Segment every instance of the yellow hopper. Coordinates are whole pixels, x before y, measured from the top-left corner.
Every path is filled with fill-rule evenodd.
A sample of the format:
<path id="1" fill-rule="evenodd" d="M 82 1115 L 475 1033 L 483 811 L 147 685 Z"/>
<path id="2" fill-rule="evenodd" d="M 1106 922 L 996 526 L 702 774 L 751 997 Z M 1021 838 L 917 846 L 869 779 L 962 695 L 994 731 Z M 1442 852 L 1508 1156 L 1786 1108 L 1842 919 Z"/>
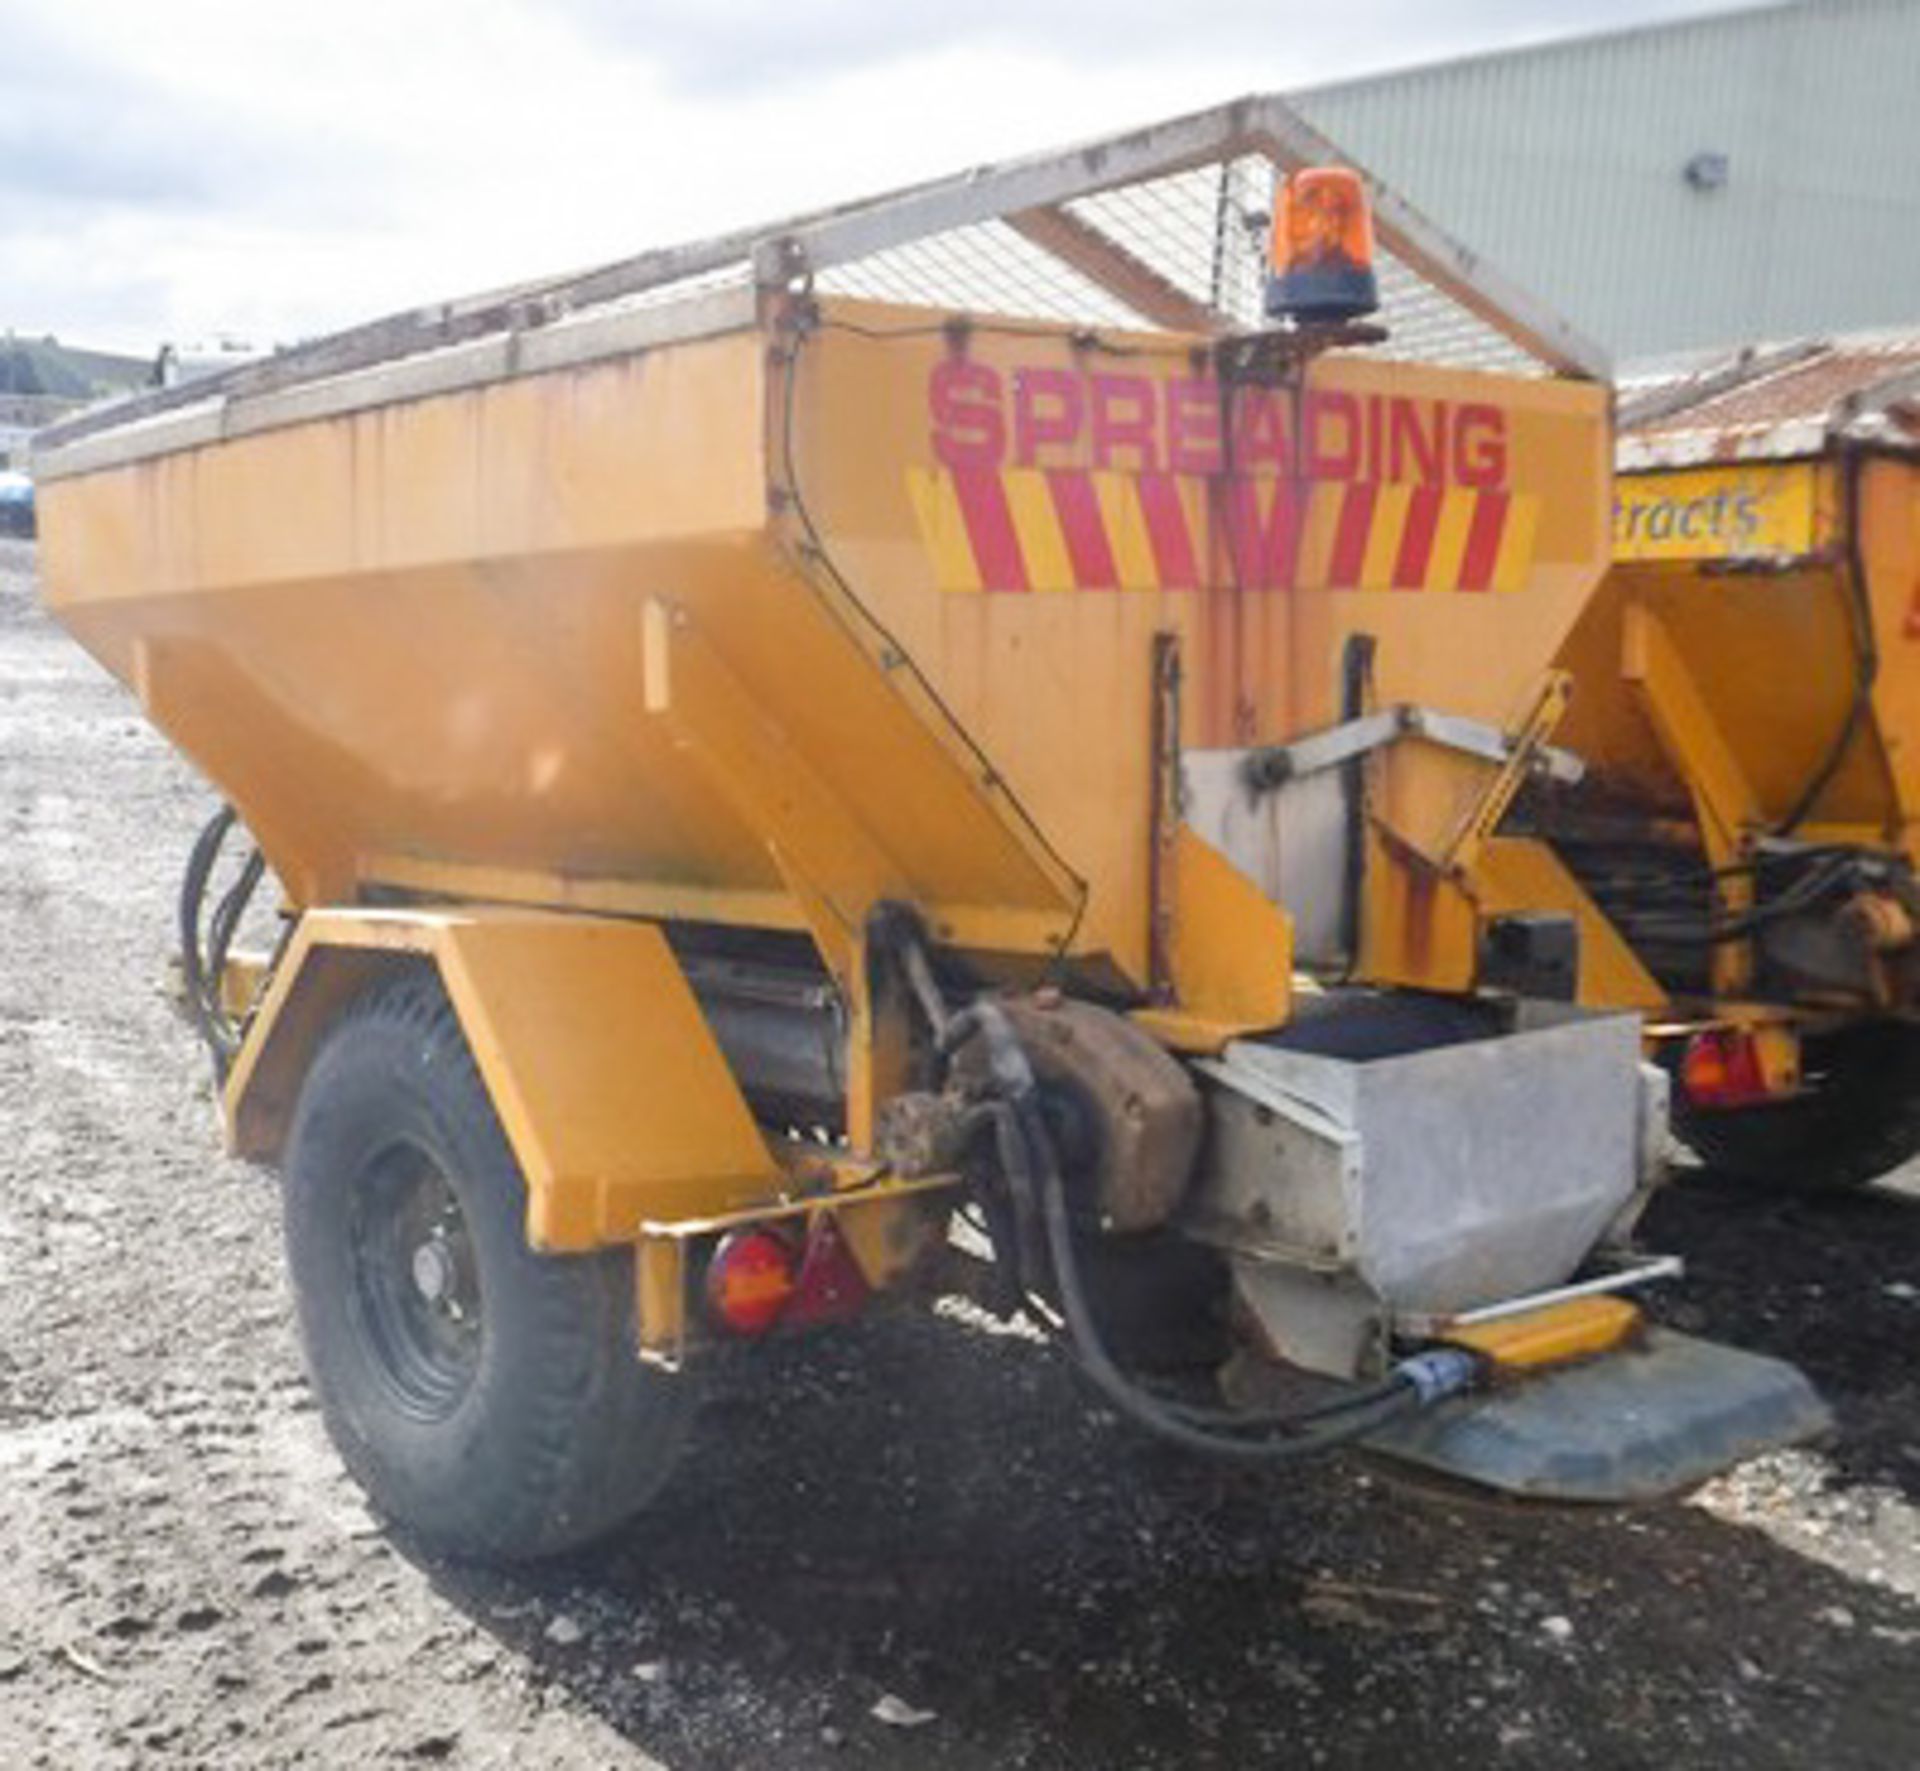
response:
<path id="1" fill-rule="evenodd" d="M 1717 352 L 1637 370 L 1623 391 L 1612 570 L 1568 641 L 1561 659 L 1578 686 L 1562 735 L 1591 765 L 1582 785 L 1541 802 L 1538 821 L 1588 893 L 1595 950 L 1608 960 L 1588 978 L 1587 1000 L 1653 1006 L 1657 1049 L 1675 1072 L 1681 1130 L 1718 1166 L 1762 1180 L 1814 1186 L 1866 1182 L 1920 1150 L 1920 1043 L 1911 1026 L 1920 1004 L 1920 885 L 1914 873 L 1920 768 L 1907 736 L 1920 712 L 1915 586 L 1920 579 L 1920 339 L 1908 331 Z"/>
<path id="2" fill-rule="evenodd" d="M 1106 141 L 470 302 L 416 311 L 65 426 L 42 457 L 47 600 L 230 800 L 286 892 L 289 934 L 227 1038 L 225 1102 L 236 1148 L 287 1170 L 290 1251 L 316 1383 L 346 1458 L 385 1506 L 455 1544 L 523 1553 L 581 1540 L 625 1515 L 657 1476 L 703 1343 L 831 1319 L 940 1266 L 955 1201 L 971 1198 L 1002 1299 L 1043 1298 L 1115 1405 L 1164 1435 L 1236 1457 L 1289 1457 L 1434 1407 L 1405 1453 L 1534 1492 L 1621 1493 L 1674 1484 L 1818 1418 L 1797 1376 L 1752 1360 L 1666 1414 L 1617 1396 L 1636 1431 L 1571 1461 L 1553 1375 L 1496 1435 L 1458 1390 L 1513 1345 L 1554 1345 L 1654 1394 L 1675 1352 L 1625 1310 L 1582 1302 L 1660 1272 L 1620 1252 L 1661 1118 L 1631 1019 L 1519 1002 L 1557 963 L 1528 914 L 1565 872 L 1549 847 L 1496 829 L 1526 779 L 1578 771 L 1550 742 L 1566 686 L 1548 667 L 1605 570 L 1609 394 L 1597 352 L 1376 186 L 1384 326 L 1268 314 L 1266 224 L 1277 174 L 1339 157 L 1276 100 L 1257 99 Z M 1235 1321 L 1241 1359 L 1345 1385 L 1334 1402 L 1272 1420 L 1153 1398 L 1106 1351 L 1127 1270 L 1154 1277 L 1153 1328 Z M 1473 1323 L 1558 1309 L 1554 1335 L 1485 1338 Z M 238 986 L 216 950 L 207 1019 Z"/>

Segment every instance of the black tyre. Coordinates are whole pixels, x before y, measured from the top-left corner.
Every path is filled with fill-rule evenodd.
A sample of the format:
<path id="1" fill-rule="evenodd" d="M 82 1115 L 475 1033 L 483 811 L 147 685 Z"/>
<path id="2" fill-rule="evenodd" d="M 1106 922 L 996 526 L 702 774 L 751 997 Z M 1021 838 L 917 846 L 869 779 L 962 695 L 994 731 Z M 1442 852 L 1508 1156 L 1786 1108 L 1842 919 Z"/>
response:
<path id="1" fill-rule="evenodd" d="M 1920 1153 L 1920 1028 L 1886 1022 L 1808 1038 L 1802 1050 L 1806 1092 L 1789 1101 L 1753 1108 L 1721 1110 L 1691 1108 L 1677 1087 L 1674 1096 L 1674 1129 L 1711 1170 L 1777 1191 L 1836 1191 L 1866 1185 Z"/>
<path id="2" fill-rule="evenodd" d="M 307 1363 L 326 1423 L 345 1464 L 379 1509 L 432 1545 L 463 1557 L 519 1560 L 565 1552 L 611 1531 L 633 1515 L 666 1479 L 683 1438 L 691 1401 L 684 1381 L 640 1366 L 633 1353 L 630 1255 L 536 1255 L 525 1243 L 525 1186 L 452 1010 L 431 970 L 412 968 L 357 1000 L 327 1034 L 301 1089 L 285 1161 L 285 1237 Z"/>

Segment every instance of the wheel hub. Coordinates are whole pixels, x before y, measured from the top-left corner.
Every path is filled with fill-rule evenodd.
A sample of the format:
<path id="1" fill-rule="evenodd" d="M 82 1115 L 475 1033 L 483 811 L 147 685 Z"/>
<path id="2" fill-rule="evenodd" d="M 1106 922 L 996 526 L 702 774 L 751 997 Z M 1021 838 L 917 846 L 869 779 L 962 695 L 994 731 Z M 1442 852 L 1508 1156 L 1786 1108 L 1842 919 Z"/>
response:
<path id="1" fill-rule="evenodd" d="M 359 1178 L 354 1252 L 361 1318 L 385 1384 L 402 1407 L 420 1419 L 441 1419 L 459 1405 L 477 1370 L 483 1334 L 483 1313 L 476 1258 L 467 1222 L 454 1187 L 436 1163 L 417 1147 L 390 1150 Z"/>
<path id="2" fill-rule="evenodd" d="M 411 1267 L 414 1284 L 421 1297 L 430 1304 L 441 1304 L 449 1300 L 454 1282 L 452 1259 L 443 1241 L 434 1239 L 419 1244 L 414 1250 Z"/>

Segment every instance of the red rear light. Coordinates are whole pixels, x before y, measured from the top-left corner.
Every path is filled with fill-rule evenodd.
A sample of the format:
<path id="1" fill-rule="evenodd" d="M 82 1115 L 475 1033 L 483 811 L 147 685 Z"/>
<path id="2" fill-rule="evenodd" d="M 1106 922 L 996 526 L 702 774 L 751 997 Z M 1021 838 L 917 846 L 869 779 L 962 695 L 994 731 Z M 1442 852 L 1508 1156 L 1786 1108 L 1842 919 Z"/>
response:
<path id="1" fill-rule="evenodd" d="M 1687 1043 L 1680 1066 L 1680 1084 L 1687 1099 L 1695 1106 L 1710 1108 L 1737 1108 L 1762 1103 L 1792 1092 L 1792 1076 L 1772 1077 L 1758 1038 L 1750 1029 L 1714 1028 L 1695 1034 Z"/>
<path id="2" fill-rule="evenodd" d="M 796 1252 L 784 1238 L 767 1229 L 747 1229 L 731 1232 L 717 1246 L 706 1271 L 706 1303 L 717 1322 L 730 1332 L 745 1336 L 762 1336 L 778 1322 L 794 1295 L 796 1284 Z"/>
<path id="3" fill-rule="evenodd" d="M 793 1326 L 813 1326 L 847 1321 L 858 1315 L 868 1298 L 869 1288 L 860 1268 L 852 1256 L 831 1217 L 823 1215 L 814 1222 L 795 1281 L 795 1291 L 786 1319 Z"/>

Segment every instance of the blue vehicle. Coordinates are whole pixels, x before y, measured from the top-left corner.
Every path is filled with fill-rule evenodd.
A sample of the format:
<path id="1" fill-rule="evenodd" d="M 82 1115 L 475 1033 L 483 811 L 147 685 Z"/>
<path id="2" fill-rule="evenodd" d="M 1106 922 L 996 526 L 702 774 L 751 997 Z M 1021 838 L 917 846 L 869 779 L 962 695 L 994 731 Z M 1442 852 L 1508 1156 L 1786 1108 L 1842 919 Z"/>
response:
<path id="1" fill-rule="evenodd" d="M 26 474 L 0 469 L 0 534 L 32 538 L 36 531 L 34 482 Z"/>

